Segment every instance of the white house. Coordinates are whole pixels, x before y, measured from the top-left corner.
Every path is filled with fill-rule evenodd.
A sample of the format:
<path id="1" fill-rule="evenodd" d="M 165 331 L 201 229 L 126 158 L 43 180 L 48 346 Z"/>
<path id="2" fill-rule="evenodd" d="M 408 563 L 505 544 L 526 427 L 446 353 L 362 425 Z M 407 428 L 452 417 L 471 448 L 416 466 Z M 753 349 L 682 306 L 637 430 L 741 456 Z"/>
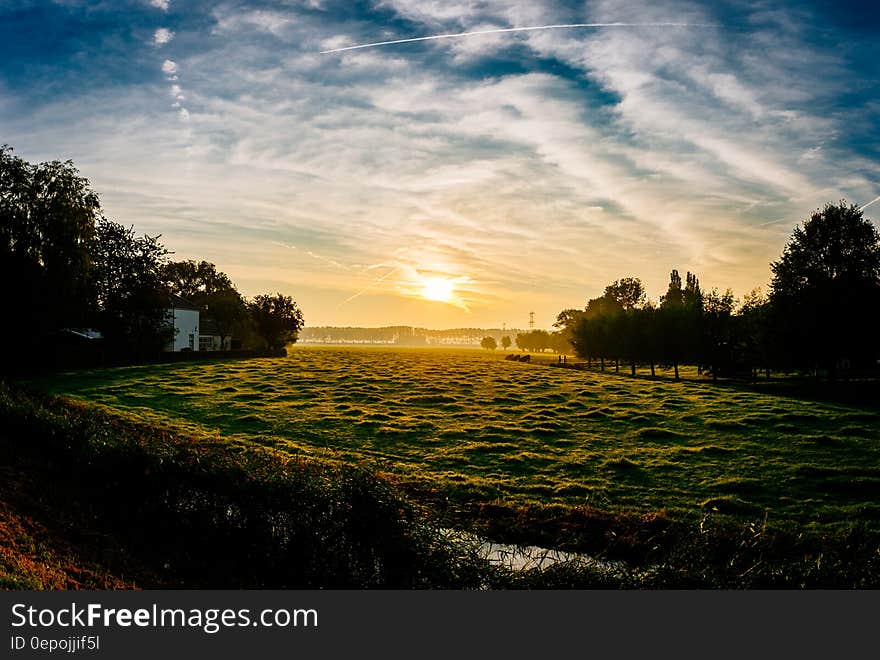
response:
<path id="1" fill-rule="evenodd" d="M 187 300 L 173 294 L 170 298 L 170 305 L 168 311 L 168 319 L 174 330 L 173 338 L 166 346 L 166 351 L 174 351 L 189 350 L 196 351 L 200 349 L 199 342 L 199 308 Z"/>
<path id="2" fill-rule="evenodd" d="M 234 348 L 240 348 L 241 341 L 228 335 L 221 340 L 220 332 L 215 322 L 209 318 L 204 318 L 201 323 L 199 339 L 199 350 L 206 351 L 228 351 Z"/>

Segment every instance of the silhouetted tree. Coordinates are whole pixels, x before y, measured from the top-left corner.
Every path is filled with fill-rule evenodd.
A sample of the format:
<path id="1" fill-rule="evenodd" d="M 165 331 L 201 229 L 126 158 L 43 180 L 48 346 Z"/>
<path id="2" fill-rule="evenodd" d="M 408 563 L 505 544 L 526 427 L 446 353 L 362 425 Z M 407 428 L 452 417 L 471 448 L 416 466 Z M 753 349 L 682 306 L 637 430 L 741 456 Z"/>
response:
<path id="1" fill-rule="evenodd" d="M 162 350 L 171 339 L 173 330 L 168 313 L 168 292 L 163 283 L 162 270 L 168 252 L 158 241 L 158 237 L 136 236 L 134 230 L 102 218 L 97 224 L 95 237 L 90 248 L 93 264 L 90 280 L 97 307 L 96 324 L 113 348 L 135 358 L 152 356 Z"/>
<path id="2" fill-rule="evenodd" d="M 510 347 L 512 343 L 510 337 L 506 335 L 504 336 L 503 336 L 501 340 L 501 344 L 503 349 L 506 350 Z"/>
<path id="3" fill-rule="evenodd" d="M 717 380 L 719 373 L 725 371 L 729 373 L 733 368 L 736 359 L 733 314 L 735 299 L 729 288 L 723 295 L 714 290 L 702 298 L 701 307 L 699 349 L 699 357 L 698 364 L 703 371 L 711 372 L 713 380 Z"/>
<path id="4" fill-rule="evenodd" d="M 570 332 L 566 330 L 563 331 L 553 332 L 549 334 L 549 341 L 550 347 L 555 353 L 564 354 L 571 352 L 572 348 L 570 341 Z"/>
<path id="5" fill-rule="evenodd" d="M 92 308 L 89 298 L 87 279 L 90 263 L 88 248 L 101 212 L 98 196 L 70 161 L 62 162 L 55 161 L 33 165 L 14 155 L 11 148 L 0 145 L 0 283 L 5 309 L 15 309 L 15 323 L 3 323 L 0 335 L 4 347 L 26 348 L 29 342 L 39 343 L 45 333 L 63 327 L 82 327 L 88 322 Z"/>
<path id="6" fill-rule="evenodd" d="M 537 329 L 526 333 L 519 333 L 516 337 L 516 345 L 522 350 L 533 352 L 543 351 L 551 348 L 550 334 L 546 331 Z"/>
<path id="7" fill-rule="evenodd" d="M 208 261 L 189 261 L 169 262 L 163 269 L 163 278 L 171 292 L 188 300 L 201 308 L 203 316 L 213 321 L 221 340 L 221 346 L 225 345 L 226 339 L 235 333 L 244 331 L 244 327 L 249 318 L 246 303 L 226 274 L 217 270 L 216 266 Z"/>
<path id="8" fill-rule="evenodd" d="M 683 289 L 680 276 L 677 270 L 672 270 L 667 292 L 661 299 L 657 322 L 661 337 L 661 358 L 663 363 L 673 367 L 676 380 L 679 380 L 679 366 L 682 362 L 696 357 L 697 353 L 699 325 L 702 309 L 702 295 L 697 277 L 687 272 L 686 285 Z"/>
<path id="9" fill-rule="evenodd" d="M 491 336 L 487 336 L 482 339 L 480 344 L 483 349 L 490 350 L 495 350 L 497 347 L 497 343 L 495 339 Z"/>
<path id="10" fill-rule="evenodd" d="M 770 378 L 770 370 L 772 362 L 770 332 L 770 305 L 767 298 L 760 289 L 756 288 L 744 296 L 741 308 L 734 318 L 738 357 L 742 364 L 749 369 L 752 379 L 756 377 L 758 369 L 764 369 L 767 377 Z"/>
<path id="11" fill-rule="evenodd" d="M 298 334 L 304 323 L 303 315 L 291 297 L 278 293 L 274 295 L 259 295 L 249 302 L 248 307 L 256 331 L 270 350 L 281 350 L 285 345 L 296 341 Z"/>
<path id="12" fill-rule="evenodd" d="M 771 264 L 773 275 L 770 298 L 775 350 L 790 367 L 825 369 L 832 378 L 839 361 L 874 362 L 878 353 L 877 327 L 880 298 L 880 234 L 859 208 L 842 201 L 838 205 L 828 204 L 795 229 L 779 260 Z"/>
<path id="13" fill-rule="evenodd" d="M 212 263 L 204 261 L 185 260 L 187 261 L 168 262 L 162 269 L 162 275 L 171 292 L 199 305 L 203 304 L 205 297 L 217 292 L 227 291 L 235 287 L 227 275 L 217 270 L 216 266 Z"/>
<path id="14" fill-rule="evenodd" d="M 636 353 L 640 362 L 649 363 L 652 377 L 656 375 L 655 368 L 661 348 L 661 332 L 658 326 L 658 311 L 652 304 L 646 302 L 642 308 L 633 311 L 635 327 L 634 340 L 637 345 Z"/>
<path id="15" fill-rule="evenodd" d="M 624 310 L 632 310 L 645 305 L 646 297 L 643 285 L 640 279 L 628 277 L 619 279 L 605 288 L 603 298 L 613 300 Z"/>
<path id="16" fill-rule="evenodd" d="M 553 325 L 553 326 L 559 330 L 571 329 L 574 325 L 579 317 L 584 314 L 584 310 L 569 308 L 571 309 L 566 309 L 559 312 Z"/>

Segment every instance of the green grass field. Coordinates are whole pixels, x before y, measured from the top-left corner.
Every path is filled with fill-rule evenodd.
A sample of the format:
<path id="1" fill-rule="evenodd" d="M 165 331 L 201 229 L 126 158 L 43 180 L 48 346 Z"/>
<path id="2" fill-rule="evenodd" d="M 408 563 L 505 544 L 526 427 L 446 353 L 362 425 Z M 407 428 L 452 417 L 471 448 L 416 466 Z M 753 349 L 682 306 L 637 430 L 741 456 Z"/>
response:
<path id="1" fill-rule="evenodd" d="M 675 382 L 562 369 L 503 361 L 504 352 L 428 349 L 296 347 L 288 358 L 161 365 L 75 372 L 36 382 L 42 389 L 103 405 L 151 421 L 159 420 L 229 437 L 230 442 L 257 443 L 286 452 L 361 463 L 397 475 L 405 484 L 434 489 L 457 500 L 538 504 L 588 505 L 610 511 L 666 511 L 670 514 L 713 510 L 745 519 L 766 519 L 772 524 L 821 528 L 861 522 L 874 529 L 880 528 L 880 415 L 876 409 L 806 401 L 698 382 Z"/>

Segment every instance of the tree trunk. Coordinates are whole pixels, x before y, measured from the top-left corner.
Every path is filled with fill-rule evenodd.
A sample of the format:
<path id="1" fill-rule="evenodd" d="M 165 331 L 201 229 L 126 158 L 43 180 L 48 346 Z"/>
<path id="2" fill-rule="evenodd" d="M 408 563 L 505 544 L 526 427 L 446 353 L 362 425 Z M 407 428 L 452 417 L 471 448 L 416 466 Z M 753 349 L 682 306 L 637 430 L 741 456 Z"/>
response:
<path id="1" fill-rule="evenodd" d="M 677 381 L 679 380 L 679 371 L 678 364 L 676 361 L 674 364 L 674 380 Z"/>
<path id="2" fill-rule="evenodd" d="M 605 367 L 604 360 L 604 356 L 603 356 L 601 357 L 600 358 L 600 368 L 604 373 Z"/>
<path id="3" fill-rule="evenodd" d="M 619 358 L 615 358 L 615 373 L 619 373 Z"/>
<path id="4" fill-rule="evenodd" d="M 635 360 L 631 360 L 631 375 L 634 376 L 636 375 L 636 365 Z"/>
<path id="5" fill-rule="evenodd" d="M 653 360 L 652 358 L 650 365 L 651 372 L 651 376 L 652 378 L 655 377 L 655 365 Z"/>

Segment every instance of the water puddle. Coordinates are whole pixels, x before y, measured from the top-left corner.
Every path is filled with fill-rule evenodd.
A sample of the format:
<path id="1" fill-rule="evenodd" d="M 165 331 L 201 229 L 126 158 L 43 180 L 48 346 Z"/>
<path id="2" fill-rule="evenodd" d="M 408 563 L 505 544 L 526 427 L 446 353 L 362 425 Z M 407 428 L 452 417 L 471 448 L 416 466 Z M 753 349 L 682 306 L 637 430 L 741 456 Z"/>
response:
<path id="1" fill-rule="evenodd" d="M 622 566 L 622 563 L 597 559 L 587 554 L 575 553 L 529 545 L 517 545 L 494 542 L 474 534 L 458 530 L 442 529 L 443 535 L 450 539 L 468 544 L 476 550 L 477 554 L 491 564 L 515 571 L 521 571 L 537 569 L 542 570 L 558 563 L 576 563 L 587 566 L 592 566 L 605 571 L 612 570 Z"/>

